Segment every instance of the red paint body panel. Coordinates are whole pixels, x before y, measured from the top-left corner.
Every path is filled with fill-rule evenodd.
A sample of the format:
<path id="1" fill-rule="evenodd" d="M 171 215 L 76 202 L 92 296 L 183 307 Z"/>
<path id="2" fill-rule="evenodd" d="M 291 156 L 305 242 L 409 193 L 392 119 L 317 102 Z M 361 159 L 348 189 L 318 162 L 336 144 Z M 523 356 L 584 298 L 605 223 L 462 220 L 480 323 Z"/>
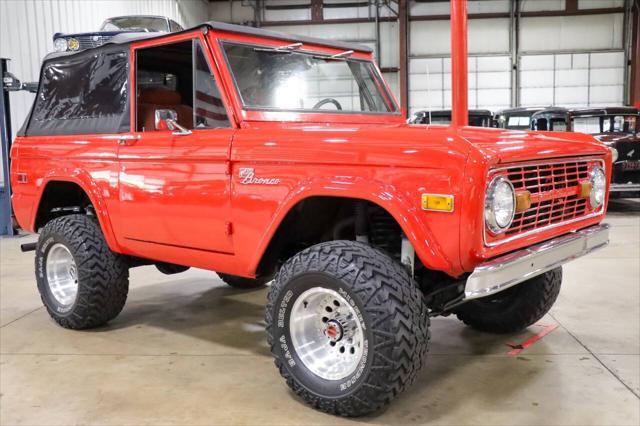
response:
<path id="1" fill-rule="evenodd" d="M 197 37 L 210 48 L 208 56 L 233 126 L 228 129 L 194 130 L 190 136 L 174 136 L 167 132 L 131 132 L 121 135 L 17 137 L 12 150 L 13 205 L 20 226 L 32 232 L 40 198 L 48 182 L 58 180 L 77 182 L 86 192 L 94 205 L 109 246 L 116 252 L 244 276 L 253 276 L 270 240 L 289 211 L 304 198 L 323 196 L 366 199 L 383 207 L 398 221 L 425 266 L 456 276 L 469 271 L 485 259 L 599 222 L 603 215 L 563 226 L 495 247 L 484 246 L 483 200 L 488 171 L 502 164 L 550 158 L 593 156 L 605 159 L 608 174 L 611 166 L 610 150 L 590 137 L 582 134 L 518 132 L 483 128 L 407 125 L 399 114 L 347 114 L 244 111 L 220 49 L 220 39 L 268 45 L 286 44 L 277 40 L 211 31 L 206 35 L 196 31 L 131 44 L 131 57 L 135 60 L 135 49 Z M 421 210 L 422 193 L 451 194 L 456 199 L 452 213 Z M 254 177 L 269 180 L 270 184 L 244 184 L 240 169 L 253 169 Z M 304 45 L 302 49 L 335 54 L 339 49 Z M 17 182 L 17 173 L 27 174 L 27 182 Z M 359 57 L 372 60 L 369 54 L 356 52 Z M 117 142 L 122 136 L 130 137 L 124 145 Z M 136 123 L 134 111 L 130 122 Z"/>

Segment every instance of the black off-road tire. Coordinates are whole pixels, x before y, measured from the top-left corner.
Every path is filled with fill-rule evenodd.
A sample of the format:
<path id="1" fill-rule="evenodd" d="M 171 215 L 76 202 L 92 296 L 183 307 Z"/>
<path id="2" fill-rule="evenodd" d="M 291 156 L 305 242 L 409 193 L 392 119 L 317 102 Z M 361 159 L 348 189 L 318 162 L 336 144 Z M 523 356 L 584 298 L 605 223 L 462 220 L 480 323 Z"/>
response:
<path id="1" fill-rule="evenodd" d="M 264 278 L 256 278 L 254 279 L 225 274 L 221 273 L 217 273 L 221 280 L 231 287 L 239 289 L 253 289 L 263 287 L 268 281 Z"/>
<path id="2" fill-rule="evenodd" d="M 111 251 L 105 241 L 99 225 L 96 220 L 84 215 L 69 215 L 54 219 L 46 224 L 40 234 L 36 249 L 35 266 L 37 284 L 43 303 L 51 317 L 62 327 L 72 329 L 86 329 L 100 326 L 115 318 L 123 309 L 128 293 L 128 267 L 122 256 Z M 68 306 L 61 305 L 52 294 L 47 281 L 46 260 L 48 250 L 57 243 L 64 245 L 70 252 L 75 262 L 77 269 L 78 292 L 74 302 Z"/>
<path id="3" fill-rule="evenodd" d="M 384 253 L 365 244 L 351 241 L 334 241 L 319 244 L 302 251 L 287 261 L 279 271 L 269 291 L 266 312 L 266 325 L 268 341 L 278 369 L 290 388 L 307 403 L 319 411 L 342 416 L 361 416 L 374 412 L 387 404 L 411 384 L 425 362 L 430 338 L 428 311 L 417 286 L 403 267 Z M 354 373 L 339 380 L 326 380 L 315 374 L 304 365 L 293 348 L 289 327 L 289 318 L 295 299 L 306 290 L 315 287 L 330 288 L 345 296 L 365 325 L 365 352 Z"/>
<path id="4" fill-rule="evenodd" d="M 533 324 L 543 317 L 548 312 L 555 302 L 559 294 L 562 281 L 562 268 L 560 267 L 530 279 L 495 295 L 471 301 L 463 305 L 456 311 L 457 317 L 467 325 L 479 330 L 494 333 L 508 333 L 520 331 Z"/>

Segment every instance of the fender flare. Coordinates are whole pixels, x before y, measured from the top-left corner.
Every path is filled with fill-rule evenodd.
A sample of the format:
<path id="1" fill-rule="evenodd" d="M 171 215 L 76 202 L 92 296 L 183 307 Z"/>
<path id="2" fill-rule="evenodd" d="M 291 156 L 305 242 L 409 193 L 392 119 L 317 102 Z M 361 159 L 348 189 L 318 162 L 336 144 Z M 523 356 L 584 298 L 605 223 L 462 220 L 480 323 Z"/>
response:
<path id="1" fill-rule="evenodd" d="M 460 266 L 447 258 L 437 242 L 428 224 L 417 215 L 422 211 L 417 201 L 408 200 L 392 185 L 378 181 L 355 177 L 342 177 L 338 180 L 322 177 L 300 181 L 281 202 L 258 245 L 254 255 L 249 264 L 249 272 L 253 277 L 269 245 L 287 214 L 300 202 L 310 198 L 317 197 L 347 198 L 368 201 L 379 206 L 388 212 L 397 222 L 412 244 L 416 253 L 424 265 L 432 269 L 458 273 L 462 272 Z"/>
<path id="2" fill-rule="evenodd" d="M 94 208 L 101 229 L 106 242 L 110 249 L 115 252 L 119 252 L 119 248 L 107 210 L 106 205 L 98 187 L 94 180 L 87 171 L 76 169 L 73 173 L 65 174 L 60 174 L 53 172 L 48 173 L 38 184 L 38 194 L 34 212 L 32 215 L 30 227 L 36 233 L 35 223 L 44 192 L 49 183 L 54 182 L 67 182 L 76 184 L 86 194 Z"/>

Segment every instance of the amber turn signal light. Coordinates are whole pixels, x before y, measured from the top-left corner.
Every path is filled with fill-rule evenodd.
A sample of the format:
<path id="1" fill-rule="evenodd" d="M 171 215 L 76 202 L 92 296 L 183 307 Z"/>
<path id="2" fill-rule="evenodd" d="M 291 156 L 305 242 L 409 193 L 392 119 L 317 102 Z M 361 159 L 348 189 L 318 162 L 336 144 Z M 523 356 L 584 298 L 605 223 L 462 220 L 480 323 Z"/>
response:
<path id="1" fill-rule="evenodd" d="M 592 186 L 591 182 L 587 181 L 583 181 L 585 182 L 580 182 L 579 191 L 579 198 L 589 198 L 592 190 Z"/>
<path id="2" fill-rule="evenodd" d="M 423 210 L 441 211 L 448 212 L 452 212 L 454 208 L 454 198 L 452 195 L 434 194 L 422 194 L 422 198 L 421 203 Z"/>
<path id="3" fill-rule="evenodd" d="M 531 192 L 524 190 L 526 191 L 520 191 L 516 193 L 516 207 L 515 211 L 518 213 L 528 210 L 531 206 Z"/>

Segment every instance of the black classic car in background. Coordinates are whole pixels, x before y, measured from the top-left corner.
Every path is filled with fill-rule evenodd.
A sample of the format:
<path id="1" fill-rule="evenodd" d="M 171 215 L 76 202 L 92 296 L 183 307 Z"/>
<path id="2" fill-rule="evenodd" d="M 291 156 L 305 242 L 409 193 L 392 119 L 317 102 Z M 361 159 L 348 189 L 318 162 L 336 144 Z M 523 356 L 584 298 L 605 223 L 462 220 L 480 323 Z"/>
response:
<path id="1" fill-rule="evenodd" d="M 451 123 L 451 110 L 439 110 L 431 111 L 425 110 L 416 112 L 407 122 L 411 124 L 440 124 L 447 125 Z M 493 127 L 493 116 L 491 111 L 487 110 L 469 110 L 469 125 L 477 127 Z"/>
<path id="2" fill-rule="evenodd" d="M 94 32 L 75 33 L 71 34 L 59 33 L 54 34 L 53 38 L 55 50 L 59 52 L 70 51 L 77 51 L 100 46 L 111 40 L 114 36 L 124 33 L 173 32 L 182 31 L 184 28 L 174 21 L 164 16 L 132 15 L 127 16 L 113 17 L 104 21 L 99 30 Z"/>
<path id="3" fill-rule="evenodd" d="M 501 110 L 495 114 L 494 119 L 495 127 L 503 128 L 513 130 L 530 130 L 531 116 L 535 113 L 545 108 L 543 107 L 519 107 L 517 108 L 512 108 Z"/>
<path id="4" fill-rule="evenodd" d="M 532 115 L 531 120 L 531 129 L 541 131 L 569 131 L 586 133 L 591 135 L 614 150 L 614 161 L 612 177 L 611 193 L 635 193 L 640 192 L 640 110 L 632 107 L 595 108 L 585 109 L 571 109 L 554 107 L 542 110 Z"/>

